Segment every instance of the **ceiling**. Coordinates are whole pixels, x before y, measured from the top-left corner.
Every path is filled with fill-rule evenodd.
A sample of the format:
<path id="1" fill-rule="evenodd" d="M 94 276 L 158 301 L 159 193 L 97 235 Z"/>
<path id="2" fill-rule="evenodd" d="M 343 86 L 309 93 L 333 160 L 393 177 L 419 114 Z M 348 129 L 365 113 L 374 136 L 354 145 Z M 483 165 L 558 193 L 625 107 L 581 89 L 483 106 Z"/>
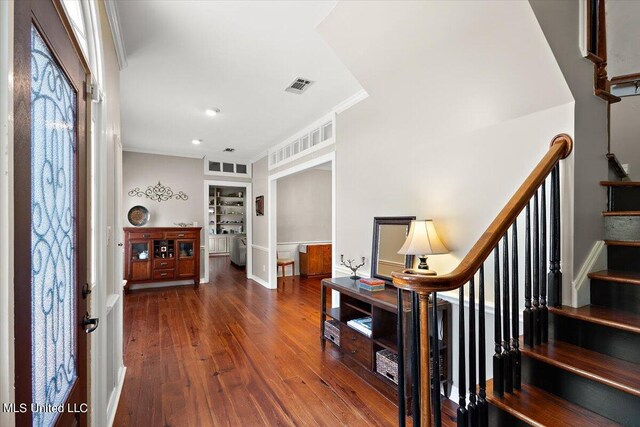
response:
<path id="1" fill-rule="evenodd" d="M 331 111 L 335 106 L 362 90 L 358 82 L 318 34 L 316 27 L 335 5 L 336 1 L 264 1 L 260 2 L 230 1 L 117 1 L 128 65 L 121 73 L 121 105 L 122 139 L 125 150 L 132 150 L 190 156 L 214 155 L 218 158 L 249 160 Z M 315 81 L 301 96 L 283 91 L 298 76 Z M 204 111 L 208 108 L 218 108 L 222 111 L 216 117 L 207 117 Z M 232 155 L 221 152 L 227 146 L 237 149 Z M 202 139 L 198 147 L 190 142 L 194 139 Z"/>
<path id="2" fill-rule="evenodd" d="M 640 39 L 640 27 L 638 24 L 638 18 L 640 15 L 640 1 L 634 0 L 608 0 L 606 3 L 607 45 L 607 70 L 609 77 L 640 73 L 640 51 L 638 43 Z"/>

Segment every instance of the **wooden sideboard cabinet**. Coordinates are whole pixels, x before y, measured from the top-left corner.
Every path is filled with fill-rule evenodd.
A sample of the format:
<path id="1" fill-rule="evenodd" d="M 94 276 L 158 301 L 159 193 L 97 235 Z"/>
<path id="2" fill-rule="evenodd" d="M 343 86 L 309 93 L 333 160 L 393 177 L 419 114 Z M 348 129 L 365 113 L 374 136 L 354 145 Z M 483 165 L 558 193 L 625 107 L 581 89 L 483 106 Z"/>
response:
<path id="1" fill-rule="evenodd" d="M 125 234 L 125 278 L 127 282 L 125 290 L 126 293 L 130 284 L 185 280 L 193 280 L 195 288 L 199 286 L 200 276 L 200 227 L 158 228 L 146 228 L 128 227 L 123 229 Z"/>
<path id="2" fill-rule="evenodd" d="M 299 255 L 300 261 L 300 273 L 302 277 L 313 276 L 332 275 L 332 244 L 310 244 L 303 247 L 301 247 Z"/>

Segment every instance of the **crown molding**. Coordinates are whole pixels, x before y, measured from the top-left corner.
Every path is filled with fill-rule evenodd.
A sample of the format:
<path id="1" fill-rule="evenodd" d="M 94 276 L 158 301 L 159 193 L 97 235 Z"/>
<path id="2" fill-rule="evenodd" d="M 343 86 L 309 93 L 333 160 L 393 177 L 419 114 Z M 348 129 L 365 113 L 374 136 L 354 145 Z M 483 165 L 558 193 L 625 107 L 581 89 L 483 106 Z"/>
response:
<path id="1" fill-rule="evenodd" d="M 120 70 L 126 68 L 128 64 L 126 56 L 126 52 L 124 44 L 124 39 L 121 28 L 119 14 L 115 0 L 105 0 L 104 2 L 107 16 L 113 39 Z"/>
<path id="2" fill-rule="evenodd" d="M 370 95 L 363 89 L 362 89 L 356 93 L 335 106 L 333 110 L 335 114 L 339 114 L 345 111 L 368 97 Z"/>
<path id="3" fill-rule="evenodd" d="M 189 158 L 204 159 L 205 155 L 201 154 L 177 153 L 168 151 L 152 149 L 143 148 L 127 146 L 128 147 L 123 147 L 123 152 L 129 152 L 147 154 L 162 155 L 167 156 Z"/>

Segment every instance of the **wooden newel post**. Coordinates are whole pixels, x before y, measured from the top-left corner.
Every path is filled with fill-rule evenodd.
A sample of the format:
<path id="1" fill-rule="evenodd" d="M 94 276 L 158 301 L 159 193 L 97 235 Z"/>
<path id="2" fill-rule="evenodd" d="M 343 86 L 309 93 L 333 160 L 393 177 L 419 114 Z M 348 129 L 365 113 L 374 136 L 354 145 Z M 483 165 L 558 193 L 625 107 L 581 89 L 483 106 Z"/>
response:
<path id="1" fill-rule="evenodd" d="M 430 390 L 431 386 L 430 375 L 430 348 L 429 325 L 429 297 L 430 293 L 425 293 L 419 292 L 420 333 L 420 364 L 423 368 L 421 372 L 420 383 L 420 400 L 421 412 L 420 427 L 431 427 L 431 401 Z"/>

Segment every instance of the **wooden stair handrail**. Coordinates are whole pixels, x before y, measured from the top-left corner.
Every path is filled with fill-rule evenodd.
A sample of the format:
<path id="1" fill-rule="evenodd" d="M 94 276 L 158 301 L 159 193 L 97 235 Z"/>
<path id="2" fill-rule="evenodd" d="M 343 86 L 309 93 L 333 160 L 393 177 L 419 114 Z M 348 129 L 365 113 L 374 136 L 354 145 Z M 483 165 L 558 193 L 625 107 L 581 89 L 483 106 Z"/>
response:
<path id="1" fill-rule="evenodd" d="M 453 271 L 447 274 L 430 276 L 408 274 L 400 272 L 392 272 L 393 283 L 396 287 L 421 293 L 440 292 L 457 289 L 467 283 L 491 253 L 521 212 L 556 165 L 571 153 L 574 143 L 568 134 L 559 134 L 552 139 L 549 150 L 501 211 L 461 262 Z"/>

